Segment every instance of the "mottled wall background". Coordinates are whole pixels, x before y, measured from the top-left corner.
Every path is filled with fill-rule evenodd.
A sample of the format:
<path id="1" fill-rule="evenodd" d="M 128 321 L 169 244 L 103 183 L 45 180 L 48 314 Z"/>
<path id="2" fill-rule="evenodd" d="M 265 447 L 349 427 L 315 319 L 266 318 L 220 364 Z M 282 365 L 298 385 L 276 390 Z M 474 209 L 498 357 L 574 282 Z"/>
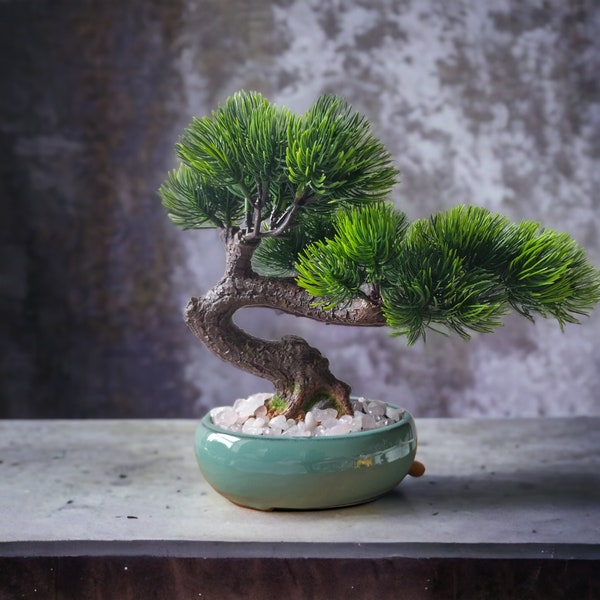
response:
<path id="1" fill-rule="evenodd" d="M 458 203 L 474 203 L 505 213 L 515 220 L 534 219 L 573 234 L 599 266 L 600 152 L 600 5 L 593 0 L 505 1 L 375 0 L 364 1 L 244 0 L 5 0 L 0 3 L 0 361 L 0 417 L 119 417 L 198 416 L 210 407 L 269 386 L 214 359 L 186 329 L 180 315 L 188 297 L 205 291 L 222 273 L 223 255 L 213 232 L 179 232 L 168 223 L 155 191 L 174 161 L 173 146 L 183 126 L 239 88 L 259 90 L 273 100 L 302 112 L 323 92 L 343 93 L 357 109 L 367 114 L 395 157 L 403 179 L 393 198 L 413 219 Z M 239 321 L 252 331 L 271 338 L 291 331 L 304 336 L 330 357 L 334 372 L 353 386 L 355 392 L 401 403 L 419 416 L 490 416 L 600 414 L 600 312 L 561 333 L 557 323 L 507 318 L 505 327 L 493 334 L 477 336 L 467 344 L 455 338 L 435 337 L 410 349 L 385 331 L 328 327 L 255 309 L 241 314 Z"/>

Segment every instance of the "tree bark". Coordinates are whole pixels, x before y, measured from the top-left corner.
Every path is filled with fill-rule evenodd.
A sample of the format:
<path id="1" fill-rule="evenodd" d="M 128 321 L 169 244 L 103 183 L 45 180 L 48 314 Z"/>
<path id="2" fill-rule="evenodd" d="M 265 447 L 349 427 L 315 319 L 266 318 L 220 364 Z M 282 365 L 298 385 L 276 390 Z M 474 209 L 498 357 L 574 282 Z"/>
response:
<path id="1" fill-rule="evenodd" d="M 350 387 L 335 377 L 329 370 L 329 361 L 317 350 L 300 337 L 289 335 L 275 341 L 264 340 L 251 335 L 239 328 L 233 321 L 234 312 L 243 307 L 269 307 L 294 315 L 332 324 L 358 326 L 385 326 L 385 320 L 379 308 L 362 299 L 358 299 L 348 306 L 327 311 L 313 304 L 315 300 L 292 279 L 263 277 L 252 271 L 251 258 L 259 240 L 246 241 L 241 233 L 237 232 L 226 237 L 227 261 L 224 277 L 202 298 L 191 298 L 185 312 L 186 324 L 213 353 L 237 367 L 272 382 L 277 396 L 285 402 L 287 407 L 283 412 L 289 418 L 299 419 L 313 405 L 321 400 L 330 400 L 340 413 L 351 413 Z"/>

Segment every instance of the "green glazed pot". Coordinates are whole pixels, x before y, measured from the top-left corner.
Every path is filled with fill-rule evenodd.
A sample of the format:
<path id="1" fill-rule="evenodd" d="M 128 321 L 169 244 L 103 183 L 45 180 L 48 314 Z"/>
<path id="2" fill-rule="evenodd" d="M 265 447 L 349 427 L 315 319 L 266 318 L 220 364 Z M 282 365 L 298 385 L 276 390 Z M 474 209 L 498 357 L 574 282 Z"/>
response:
<path id="1" fill-rule="evenodd" d="M 298 437 L 273 437 L 231 432 L 214 425 L 209 415 L 205 415 L 196 431 L 195 441 L 196 455 L 201 470 L 208 483 L 218 492 L 236 504 L 260 510 L 291 509 L 303 510 L 332 508 L 359 504 L 373 500 L 397 486 L 408 473 L 414 460 L 417 446 L 416 428 L 412 416 L 405 410 L 402 419 L 393 425 L 374 430 L 335 436 L 306 438 Z"/>

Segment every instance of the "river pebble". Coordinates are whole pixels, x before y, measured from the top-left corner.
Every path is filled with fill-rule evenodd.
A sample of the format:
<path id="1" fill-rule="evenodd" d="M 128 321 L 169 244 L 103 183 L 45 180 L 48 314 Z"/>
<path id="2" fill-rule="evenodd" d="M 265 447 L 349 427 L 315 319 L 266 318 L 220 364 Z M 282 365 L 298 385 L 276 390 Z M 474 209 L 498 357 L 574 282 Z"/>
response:
<path id="1" fill-rule="evenodd" d="M 401 408 L 390 406 L 381 401 L 362 398 L 355 399 L 352 403 L 354 414 L 337 417 L 337 411 L 332 408 L 314 408 L 306 414 L 304 419 L 297 422 L 280 415 L 268 419 L 266 403 L 273 395 L 268 393 L 258 393 L 243 399 L 236 400 L 233 406 L 229 406 L 213 408 L 210 412 L 213 423 L 226 430 L 256 435 L 295 437 L 312 437 L 342 435 L 350 433 L 373 430 L 388 426 L 401 420 L 404 412 Z"/>

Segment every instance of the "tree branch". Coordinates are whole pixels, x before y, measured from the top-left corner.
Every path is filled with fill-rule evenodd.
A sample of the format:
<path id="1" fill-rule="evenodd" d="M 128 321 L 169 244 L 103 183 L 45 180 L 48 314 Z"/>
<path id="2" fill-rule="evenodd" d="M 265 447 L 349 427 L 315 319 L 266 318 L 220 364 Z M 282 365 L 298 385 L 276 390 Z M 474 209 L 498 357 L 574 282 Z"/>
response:
<path id="1" fill-rule="evenodd" d="M 283 234 L 290 224 L 293 218 L 299 207 L 297 204 L 293 204 L 286 210 L 282 216 L 278 221 L 275 228 L 269 231 L 263 233 L 263 237 L 277 237 Z"/>

